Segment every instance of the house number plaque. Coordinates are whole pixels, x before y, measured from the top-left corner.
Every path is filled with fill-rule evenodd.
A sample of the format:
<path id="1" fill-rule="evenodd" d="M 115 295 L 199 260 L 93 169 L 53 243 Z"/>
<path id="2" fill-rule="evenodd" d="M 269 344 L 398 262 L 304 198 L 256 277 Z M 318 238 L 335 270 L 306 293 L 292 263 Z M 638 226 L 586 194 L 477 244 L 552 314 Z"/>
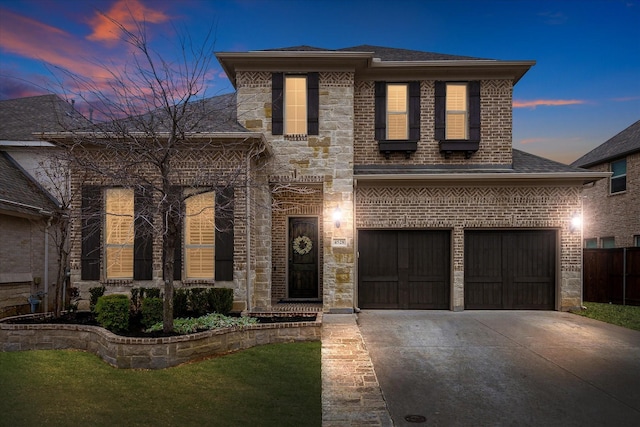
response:
<path id="1" fill-rule="evenodd" d="M 336 237 L 332 238 L 332 247 L 347 247 L 347 238 L 343 237 Z"/>

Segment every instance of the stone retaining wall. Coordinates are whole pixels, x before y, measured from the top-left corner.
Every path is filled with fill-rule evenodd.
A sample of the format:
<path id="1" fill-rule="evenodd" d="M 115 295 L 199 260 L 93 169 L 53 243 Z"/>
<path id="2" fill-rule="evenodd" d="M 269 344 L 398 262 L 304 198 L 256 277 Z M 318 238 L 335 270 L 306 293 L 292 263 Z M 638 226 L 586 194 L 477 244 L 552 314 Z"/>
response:
<path id="1" fill-rule="evenodd" d="M 320 341 L 321 335 L 322 314 L 318 313 L 315 321 L 261 324 L 244 327 L 236 327 L 207 331 L 194 334 L 161 338 L 133 338 L 116 335 L 103 328 L 96 326 L 61 324 L 16 324 L 0 323 L 0 351 L 16 351 L 54 349 L 77 349 L 94 353 L 111 365 L 118 368 L 147 369 L 160 369 L 179 365 L 183 363 L 266 344 L 305 341 Z"/>

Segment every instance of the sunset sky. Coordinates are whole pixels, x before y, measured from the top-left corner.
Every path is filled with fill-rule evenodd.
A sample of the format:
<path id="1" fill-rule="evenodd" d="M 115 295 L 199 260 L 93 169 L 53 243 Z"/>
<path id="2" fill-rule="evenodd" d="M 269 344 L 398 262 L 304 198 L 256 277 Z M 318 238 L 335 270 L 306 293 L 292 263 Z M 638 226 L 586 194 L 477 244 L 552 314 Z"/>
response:
<path id="1" fill-rule="evenodd" d="M 102 11 L 127 27 L 135 20 L 145 20 L 151 43 L 159 50 L 175 49 L 171 42 L 176 31 L 186 31 L 197 40 L 213 25 L 215 29 L 215 51 L 242 51 L 305 45 L 332 49 L 366 44 L 504 60 L 534 60 L 538 62 L 523 78 L 514 89 L 514 147 L 566 163 L 571 162 L 640 119 L 640 0 L 500 0 L 387 0 L 272 0 L 207 1 L 203 0 L 0 0 L 0 100 L 46 93 L 51 88 L 52 68 L 62 67 L 93 80 L 107 79 L 102 63 L 117 68 L 127 65 L 128 51 L 111 24 L 97 12 Z M 213 61 L 206 95 L 227 93 L 233 90 L 218 63 Z"/>

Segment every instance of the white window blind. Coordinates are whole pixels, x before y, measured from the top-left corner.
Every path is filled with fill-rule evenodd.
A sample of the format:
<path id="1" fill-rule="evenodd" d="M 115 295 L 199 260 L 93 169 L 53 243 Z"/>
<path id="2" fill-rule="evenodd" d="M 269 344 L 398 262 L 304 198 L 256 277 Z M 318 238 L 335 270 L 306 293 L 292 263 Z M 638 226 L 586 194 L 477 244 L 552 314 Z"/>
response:
<path id="1" fill-rule="evenodd" d="M 285 76 L 285 97 L 284 101 L 285 105 L 285 133 L 289 135 L 303 135 L 307 134 L 307 81 L 306 76 Z"/>
<path id="2" fill-rule="evenodd" d="M 105 220 L 106 224 L 105 229 L 105 237 L 106 275 L 108 279 L 126 279 L 133 278 L 134 248 L 134 193 L 132 189 L 114 188 L 106 189 L 105 196 Z"/>
<path id="3" fill-rule="evenodd" d="M 208 192 L 192 196 L 186 199 L 185 238 L 186 272 L 187 278 L 214 279 L 215 251 L 215 215 L 214 210 L 215 196 L 213 192 Z"/>
<path id="4" fill-rule="evenodd" d="M 447 84 L 446 91 L 446 139 L 468 139 L 467 111 L 468 109 L 467 92 L 467 84 L 452 83 L 454 84 Z"/>
<path id="5" fill-rule="evenodd" d="M 389 84 L 387 87 L 387 139 L 392 140 L 404 140 L 408 139 L 408 88 L 407 84 Z"/>

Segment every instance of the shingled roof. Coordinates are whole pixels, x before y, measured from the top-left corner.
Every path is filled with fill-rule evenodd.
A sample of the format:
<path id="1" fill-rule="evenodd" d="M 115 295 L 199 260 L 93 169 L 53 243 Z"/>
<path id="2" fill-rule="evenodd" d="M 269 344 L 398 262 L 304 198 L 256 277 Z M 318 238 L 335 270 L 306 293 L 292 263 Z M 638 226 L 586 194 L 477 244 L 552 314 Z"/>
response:
<path id="1" fill-rule="evenodd" d="M 640 119 L 638 121 L 578 159 L 570 165 L 585 168 L 626 156 L 640 151 Z"/>
<path id="2" fill-rule="evenodd" d="M 0 140 L 11 141 L 33 141 L 39 139 L 32 134 L 34 133 L 60 131 L 81 126 L 86 126 L 89 122 L 79 113 L 74 109 L 72 105 L 54 94 L 13 99 L 0 101 Z"/>
<path id="3" fill-rule="evenodd" d="M 53 197 L 25 172 L 11 157 L 7 152 L 0 151 L 0 211 L 13 213 L 19 216 L 25 215 L 30 216 L 48 216 L 57 207 L 57 203 Z"/>
<path id="4" fill-rule="evenodd" d="M 368 52 L 373 53 L 374 57 L 384 61 L 437 61 L 460 60 L 487 60 L 489 59 L 465 56 L 453 55 L 430 52 L 412 50 L 369 45 L 361 45 L 352 47 L 348 47 L 336 49 L 328 49 L 304 45 L 298 46 L 262 50 L 265 51 L 308 52 Z"/>

